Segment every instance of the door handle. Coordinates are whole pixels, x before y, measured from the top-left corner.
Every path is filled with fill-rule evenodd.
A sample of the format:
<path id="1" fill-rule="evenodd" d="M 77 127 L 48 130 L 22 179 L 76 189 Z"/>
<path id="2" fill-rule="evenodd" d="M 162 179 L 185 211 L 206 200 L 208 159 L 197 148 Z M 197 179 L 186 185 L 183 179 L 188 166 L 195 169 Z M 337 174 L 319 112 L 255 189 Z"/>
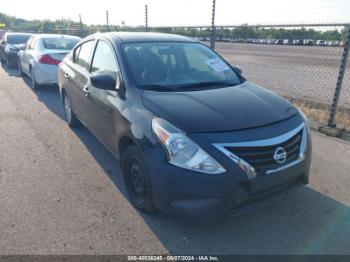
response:
<path id="1" fill-rule="evenodd" d="M 69 79 L 70 77 L 68 73 L 65 73 L 64 75 L 65 79 Z"/>
<path id="2" fill-rule="evenodd" d="M 87 96 L 90 94 L 89 88 L 85 86 L 83 89 L 84 95 Z"/>

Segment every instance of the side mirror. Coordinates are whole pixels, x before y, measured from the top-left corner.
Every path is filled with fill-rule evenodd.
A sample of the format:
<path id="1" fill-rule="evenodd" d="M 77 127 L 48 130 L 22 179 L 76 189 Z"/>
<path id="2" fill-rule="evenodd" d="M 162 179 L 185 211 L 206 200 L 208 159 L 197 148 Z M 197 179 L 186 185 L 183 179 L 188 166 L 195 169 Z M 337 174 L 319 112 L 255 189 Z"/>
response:
<path id="1" fill-rule="evenodd" d="M 2 41 L 1 44 L 5 46 L 7 45 L 7 42 L 6 41 Z"/>
<path id="2" fill-rule="evenodd" d="M 111 74 L 103 73 L 105 74 L 100 74 L 91 76 L 90 78 L 91 84 L 95 87 L 99 89 L 115 91 L 118 91 L 118 88 L 116 87 L 117 83 L 117 81 L 115 77 L 114 78 Z"/>
<path id="3" fill-rule="evenodd" d="M 241 75 L 242 74 L 242 70 L 241 67 L 240 67 L 236 65 L 232 66 L 234 70 L 240 74 Z"/>

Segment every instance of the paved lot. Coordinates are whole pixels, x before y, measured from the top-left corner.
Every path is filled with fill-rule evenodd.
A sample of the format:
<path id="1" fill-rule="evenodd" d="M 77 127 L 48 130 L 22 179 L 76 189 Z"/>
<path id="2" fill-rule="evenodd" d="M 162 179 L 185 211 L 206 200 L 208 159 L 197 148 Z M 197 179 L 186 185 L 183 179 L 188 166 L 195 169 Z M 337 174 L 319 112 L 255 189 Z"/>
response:
<path id="1" fill-rule="evenodd" d="M 339 47 L 299 46 L 277 45 L 244 44 L 236 43 L 216 43 L 216 50 L 232 64 L 238 65 L 243 69 L 243 73 L 248 79 L 277 92 L 291 97 L 307 99 L 327 104 L 331 104 L 333 97 L 338 75 L 340 62 L 342 55 L 343 49 Z M 340 105 L 350 109 L 350 65 L 348 65 L 345 76 Z"/>
<path id="2" fill-rule="evenodd" d="M 313 132 L 314 149 L 311 184 L 297 191 L 276 205 L 251 213 L 230 218 L 215 225 L 205 226 L 192 225 L 169 218 L 161 214 L 150 216 L 143 215 L 134 210 L 126 199 L 125 191 L 117 162 L 113 158 L 84 128 L 73 131 L 68 128 L 63 119 L 62 107 L 58 99 L 58 90 L 54 86 L 33 92 L 19 76 L 16 70 L 5 70 L 0 67 L 0 254 L 205 254 L 350 254 L 350 143 L 326 137 Z"/>

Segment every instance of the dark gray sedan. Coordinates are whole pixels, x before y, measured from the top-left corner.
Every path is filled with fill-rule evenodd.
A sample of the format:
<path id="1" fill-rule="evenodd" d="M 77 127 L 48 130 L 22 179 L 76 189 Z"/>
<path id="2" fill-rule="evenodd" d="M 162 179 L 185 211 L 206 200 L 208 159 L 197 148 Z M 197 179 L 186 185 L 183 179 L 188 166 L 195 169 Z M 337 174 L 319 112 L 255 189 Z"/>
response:
<path id="1" fill-rule="evenodd" d="M 311 140 L 307 119 L 299 110 L 286 100 L 246 80 L 238 69 L 230 65 L 215 52 L 200 42 L 181 36 L 151 33 L 107 33 L 92 35 L 82 40 L 63 61 L 59 66 L 59 85 L 68 125 L 74 128 L 82 123 L 104 144 L 119 161 L 131 202 L 136 208 L 148 213 L 160 210 L 170 215 L 187 218 L 193 221 L 212 221 L 232 213 L 242 212 L 270 204 L 290 189 L 308 183 L 311 155 Z"/>

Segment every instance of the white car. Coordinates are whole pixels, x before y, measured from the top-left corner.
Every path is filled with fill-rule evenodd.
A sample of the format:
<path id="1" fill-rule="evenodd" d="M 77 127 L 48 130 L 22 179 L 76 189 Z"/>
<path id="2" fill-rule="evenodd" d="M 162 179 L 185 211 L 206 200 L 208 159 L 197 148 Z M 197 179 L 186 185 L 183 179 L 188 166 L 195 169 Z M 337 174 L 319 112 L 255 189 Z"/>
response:
<path id="1" fill-rule="evenodd" d="M 81 38 L 75 36 L 51 34 L 38 34 L 31 37 L 26 44 L 24 49 L 18 53 L 18 67 L 22 75 L 28 75 L 31 79 L 31 87 L 35 89 L 44 84 L 58 84 L 58 79 L 57 75 L 58 69 L 58 65 L 66 55 L 81 39 Z"/>

